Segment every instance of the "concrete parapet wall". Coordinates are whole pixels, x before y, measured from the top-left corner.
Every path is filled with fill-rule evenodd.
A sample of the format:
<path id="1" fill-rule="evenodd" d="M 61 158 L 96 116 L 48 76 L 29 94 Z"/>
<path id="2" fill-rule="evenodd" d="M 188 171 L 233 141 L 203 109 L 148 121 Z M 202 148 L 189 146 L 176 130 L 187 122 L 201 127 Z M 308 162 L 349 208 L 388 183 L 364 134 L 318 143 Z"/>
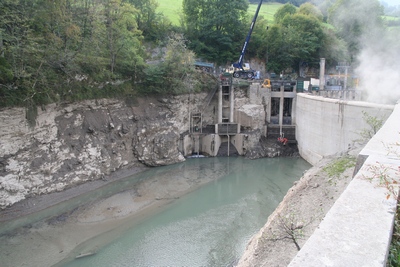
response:
<path id="1" fill-rule="evenodd" d="M 394 197 L 394 192 L 384 185 L 384 179 L 390 182 L 399 181 L 400 151 L 400 134 L 399 130 L 400 104 L 396 104 L 393 112 L 384 125 L 358 155 L 362 160 L 361 166 L 352 181 L 334 205 L 316 230 L 289 265 L 291 267 L 300 267 L 307 266 L 311 267 L 336 266 L 386 266 L 387 255 L 391 239 L 397 201 Z"/>
<path id="2" fill-rule="evenodd" d="M 355 101 L 345 101 L 326 98 L 306 94 L 298 93 L 296 103 L 296 137 L 300 154 L 307 161 L 314 165 L 324 157 L 333 155 L 344 152 L 353 146 L 355 142 L 361 138 L 360 132 L 371 127 L 363 118 L 363 112 L 376 118 L 386 120 L 392 112 L 394 107 L 393 105 L 384 105 Z"/>

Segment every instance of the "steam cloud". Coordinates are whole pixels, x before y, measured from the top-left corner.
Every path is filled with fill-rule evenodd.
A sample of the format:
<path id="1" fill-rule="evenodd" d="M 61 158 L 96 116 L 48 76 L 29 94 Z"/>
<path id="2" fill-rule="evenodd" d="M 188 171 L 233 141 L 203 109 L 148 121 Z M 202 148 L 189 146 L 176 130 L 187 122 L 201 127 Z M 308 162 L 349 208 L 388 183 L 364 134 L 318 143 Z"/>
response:
<path id="1" fill-rule="evenodd" d="M 360 85 L 359 89 L 363 90 L 363 96 L 366 96 L 365 101 L 384 104 L 394 104 L 400 100 L 400 49 L 399 40 L 400 32 L 396 32 L 393 30 L 379 38 L 375 38 L 372 40 L 367 40 L 358 58 L 359 64 L 355 71 L 356 75 L 358 75 L 360 81 Z"/>
<path id="2" fill-rule="evenodd" d="M 354 20 L 363 24 L 363 31 L 360 37 L 361 50 L 357 57 L 356 63 L 357 67 L 354 69 L 354 73 L 359 79 L 359 89 L 362 90 L 362 98 L 364 101 L 384 104 L 395 104 L 400 98 L 400 51 L 399 40 L 400 32 L 396 29 L 391 29 L 385 28 L 379 20 L 375 20 L 373 13 L 377 7 L 377 1 L 351 1 L 358 6 L 352 6 L 353 12 L 346 14 Z"/>
<path id="3" fill-rule="evenodd" d="M 377 1 L 353 0 L 347 2 L 332 20 L 338 22 L 338 25 L 346 25 L 348 21 L 356 21 L 361 25 L 364 31 L 359 40 L 361 44 L 361 50 L 356 59 L 356 66 L 353 70 L 354 74 L 359 78 L 359 85 L 358 89 L 362 91 L 363 100 L 376 103 L 385 104 L 394 104 L 400 101 L 400 28 L 385 29 L 379 22 L 374 20 L 372 13 L 376 10 Z M 328 14 L 328 9 L 334 1 L 324 0 L 314 0 L 313 2 L 318 6 L 324 14 Z M 350 35 L 352 31 L 348 31 L 349 35 L 344 37 L 348 41 L 355 37 Z"/>

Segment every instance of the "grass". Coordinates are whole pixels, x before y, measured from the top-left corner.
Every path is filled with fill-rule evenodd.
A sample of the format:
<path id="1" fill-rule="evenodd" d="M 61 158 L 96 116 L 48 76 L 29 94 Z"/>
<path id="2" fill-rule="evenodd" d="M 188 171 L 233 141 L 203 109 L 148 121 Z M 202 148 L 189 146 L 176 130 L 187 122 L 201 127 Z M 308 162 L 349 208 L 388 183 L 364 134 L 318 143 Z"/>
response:
<path id="1" fill-rule="evenodd" d="M 398 30 L 400 27 L 400 17 L 388 16 L 382 16 L 382 18 L 385 24 L 388 26 L 389 30 Z"/>
<path id="2" fill-rule="evenodd" d="M 180 26 L 180 20 L 182 13 L 182 0 L 156 0 L 159 5 L 157 9 L 158 12 L 162 13 L 171 21 L 173 25 Z M 259 16 L 263 16 L 268 22 L 273 23 L 273 17 L 276 12 L 283 4 L 279 3 L 273 3 L 267 2 L 269 3 L 263 3 L 260 9 Z M 248 9 L 249 19 L 253 18 L 258 4 L 250 4 Z M 387 22 L 396 21 L 400 20 L 400 17 L 386 16 L 381 17 Z M 399 26 L 393 26 L 390 28 L 396 28 Z M 329 27 L 333 27 L 331 26 L 328 24 Z"/>
<path id="3" fill-rule="evenodd" d="M 162 13 L 171 21 L 173 25 L 180 26 L 180 19 L 182 12 L 182 0 L 157 0 L 159 5 L 157 9 L 158 12 Z M 278 8 L 283 5 L 279 3 L 263 3 L 260 9 L 259 16 L 262 16 L 271 23 L 273 21 L 273 17 Z M 249 18 L 253 18 L 258 4 L 250 4 L 248 10 Z"/>
<path id="4" fill-rule="evenodd" d="M 182 13 L 182 4 L 183 0 L 156 0 L 159 4 L 157 11 L 164 14 L 172 23 L 174 25 L 180 26 L 180 18 Z"/>
<path id="5" fill-rule="evenodd" d="M 394 223 L 394 227 L 393 232 L 392 239 L 389 251 L 387 266 L 390 267 L 395 267 L 400 266 L 400 207 L 398 204 L 397 209 L 397 211 Z"/>
<path id="6" fill-rule="evenodd" d="M 400 20 L 400 17 L 390 16 L 382 16 L 382 19 L 389 21 L 396 21 Z"/>
<path id="7" fill-rule="evenodd" d="M 353 157 L 343 157 L 336 160 L 332 163 L 327 166 L 323 169 L 328 175 L 330 177 L 339 177 L 347 168 L 354 167 L 356 162 L 356 159 Z"/>
<path id="8" fill-rule="evenodd" d="M 276 12 L 283 4 L 279 3 L 263 3 L 261 7 L 259 12 L 259 16 L 263 16 L 268 22 L 272 23 L 274 20 L 274 15 Z M 248 9 L 248 13 L 251 19 L 254 15 L 256 11 L 258 4 L 250 4 Z"/>

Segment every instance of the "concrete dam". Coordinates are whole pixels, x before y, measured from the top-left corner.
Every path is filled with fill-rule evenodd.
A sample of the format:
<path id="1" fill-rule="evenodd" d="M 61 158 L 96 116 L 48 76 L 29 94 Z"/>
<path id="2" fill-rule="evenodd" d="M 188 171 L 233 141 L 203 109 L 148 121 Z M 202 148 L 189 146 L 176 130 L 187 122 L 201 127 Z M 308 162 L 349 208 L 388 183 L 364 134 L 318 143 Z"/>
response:
<path id="1" fill-rule="evenodd" d="M 209 129 L 203 132 L 202 110 L 193 110 L 191 114 L 189 133 L 183 138 L 181 145 L 183 154 L 187 156 L 194 154 L 205 154 L 211 156 L 216 156 L 222 143 L 227 142 L 231 144 L 239 155 L 244 155 L 251 145 L 247 141 L 254 130 L 259 130 L 262 136 L 276 140 L 282 135 L 290 142 L 297 143 L 301 156 L 313 165 L 324 157 L 347 151 L 353 147 L 358 142 L 362 142 L 360 134 L 371 127 L 365 119 L 365 115 L 379 119 L 386 120 L 393 111 L 393 106 L 363 102 L 345 99 L 340 94 L 341 99 L 336 99 L 334 94 L 325 97 L 310 93 L 297 93 L 295 85 L 283 80 L 278 88 L 262 88 L 259 83 L 252 83 L 247 90 L 247 103 L 242 103 L 243 99 L 236 99 L 234 93 L 237 88 L 232 80 L 226 79 L 221 81 L 218 91 L 211 92 L 210 94 L 217 94 L 218 101 L 214 108 L 217 112 L 217 122 L 211 128 L 211 134 Z"/>

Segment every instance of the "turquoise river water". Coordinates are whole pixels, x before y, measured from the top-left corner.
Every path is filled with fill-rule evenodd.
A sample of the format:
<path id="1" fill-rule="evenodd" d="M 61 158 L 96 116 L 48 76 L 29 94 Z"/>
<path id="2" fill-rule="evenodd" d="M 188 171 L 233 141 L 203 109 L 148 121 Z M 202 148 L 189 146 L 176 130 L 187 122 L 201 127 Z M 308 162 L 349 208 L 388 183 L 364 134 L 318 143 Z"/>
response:
<path id="1" fill-rule="evenodd" d="M 123 187 L 104 187 L 95 196 L 101 198 L 101 192 L 115 194 L 128 188 L 130 181 L 148 179 L 161 174 L 170 175 L 172 179 L 183 170 L 200 168 L 195 172 L 199 180 L 207 176 L 216 176 L 209 177 L 212 181 L 181 197 L 174 200 L 159 211 L 123 230 L 102 239 L 95 255 L 60 262 L 57 266 L 97 266 L 139 266 L 234 266 L 242 254 L 249 240 L 266 222 L 268 217 L 278 205 L 294 181 L 298 180 L 311 165 L 301 158 L 269 158 L 253 160 L 249 160 L 242 157 L 194 158 L 182 163 L 169 166 L 155 168 L 127 178 Z M 81 206 L 88 197 L 82 196 L 79 201 Z M 62 209 L 68 209 L 68 205 L 64 205 Z"/>

